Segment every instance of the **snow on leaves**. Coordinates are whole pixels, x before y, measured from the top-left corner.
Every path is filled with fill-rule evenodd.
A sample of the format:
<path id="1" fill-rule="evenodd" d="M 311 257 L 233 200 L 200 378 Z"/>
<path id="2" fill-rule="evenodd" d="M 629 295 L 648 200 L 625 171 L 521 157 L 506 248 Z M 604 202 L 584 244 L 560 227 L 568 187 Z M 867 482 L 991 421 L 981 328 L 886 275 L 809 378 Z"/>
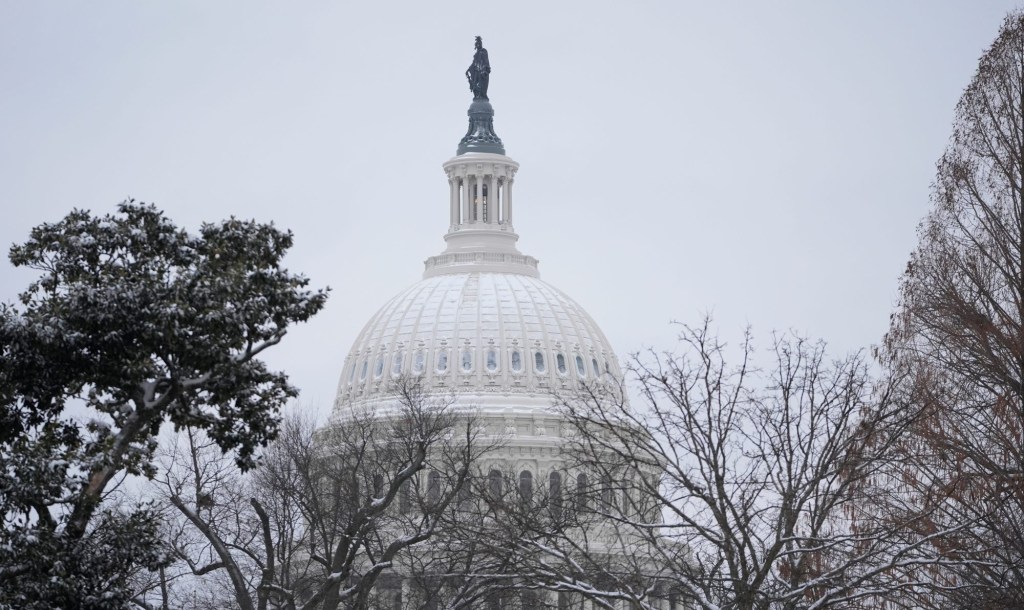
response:
<path id="1" fill-rule="evenodd" d="M 254 451 L 277 435 L 279 408 L 297 393 L 283 373 L 269 370 L 257 355 L 280 341 L 290 325 L 307 320 L 324 306 L 327 290 L 310 290 L 308 280 L 281 267 L 282 259 L 292 244 L 292 235 L 271 225 L 236 219 L 203 225 L 196 235 L 177 227 L 153 206 L 127 201 L 113 214 L 100 217 L 77 209 L 58 222 L 34 227 L 27 242 L 10 248 L 11 263 L 41 272 L 21 295 L 19 305 L 0 304 L 0 497 L 7 527 L 0 543 L 9 544 L 28 526 L 69 543 L 52 547 L 65 550 L 100 532 L 93 518 L 111 480 L 122 473 L 152 475 L 156 435 L 164 421 L 204 430 L 224 451 L 233 451 L 240 466 L 251 467 Z M 69 404 L 83 403 L 92 415 L 82 425 L 65 414 Z M 0 585 L 7 576 L 0 564 Z"/>

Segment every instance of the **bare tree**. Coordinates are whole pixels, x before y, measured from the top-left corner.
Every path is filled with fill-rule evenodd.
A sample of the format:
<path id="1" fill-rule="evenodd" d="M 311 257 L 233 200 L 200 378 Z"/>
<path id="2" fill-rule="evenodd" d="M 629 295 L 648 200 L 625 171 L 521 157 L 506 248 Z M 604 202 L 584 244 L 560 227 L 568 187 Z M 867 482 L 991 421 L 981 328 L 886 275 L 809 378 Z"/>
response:
<path id="1" fill-rule="evenodd" d="M 229 462 L 211 453 L 216 448 L 188 433 L 171 458 L 172 463 L 161 481 L 163 493 L 180 516 L 170 537 L 176 554 L 207 591 L 218 588 L 238 608 L 260 610 L 271 608 L 315 609 L 391 607 L 400 602 L 402 581 L 410 575 L 406 552 L 437 535 L 441 516 L 459 494 L 470 474 L 473 462 L 488 446 L 477 441 L 478 432 L 472 417 L 452 411 L 449 401 L 428 397 L 412 382 L 395 383 L 396 407 L 387 413 L 350 413 L 315 432 L 310 421 L 294 418 L 285 422 L 281 435 L 264 456 L 259 468 L 244 477 Z"/>
<path id="2" fill-rule="evenodd" d="M 890 449 L 915 414 L 892 401 L 888 385 L 875 385 L 860 354 L 829 362 L 822 344 L 786 337 L 775 339 L 771 368 L 756 369 L 749 336 L 732 352 L 718 342 L 705 325 L 681 330 L 682 353 L 635 358 L 630 370 L 644 400 L 632 408 L 609 380 L 591 386 L 588 393 L 563 399 L 561 407 L 569 427 L 565 470 L 554 474 L 532 501 L 501 499 L 490 526 L 484 521 L 476 539 L 487 543 L 494 558 L 505 557 L 520 577 L 519 588 L 533 586 L 550 592 L 558 607 L 571 607 L 584 597 L 599 607 L 663 608 L 676 604 L 709 609 L 847 608 L 866 603 L 880 593 L 907 586 L 897 578 L 898 567 L 930 558 L 927 541 L 904 534 L 907 524 L 895 516 L 868 521 L 854 519 L 875 502 L 862 482 L 888 467 Z"/>
<path id="3" fill-rule="evenodd" d="M 980 60 L 978 70 L 957 106 L 951 140 L 938 165 L 932 197 L 934 208 L 919 227 L 919 244 L 902 279 L 900 304 L 892 320 L 883 355 L 887 366 L 907 380 L 901 390 L 928 413 L 902 450 L 909 465 L 899 482 L 915 496 L 920 506 L 935 509 L 935 519 L 922 533 L 954 523 L 970 524 L 969 528 L 941 540 L 934 548 L 947 564 L 942 570 L 917 576 L 928 580 L 938 595 L 935 604 L 1017 608 L 1024 605 L 1024 374 L 1024 60 L 1024 14 L 1017 12 L 1008 15 L 997 38 Z"/>

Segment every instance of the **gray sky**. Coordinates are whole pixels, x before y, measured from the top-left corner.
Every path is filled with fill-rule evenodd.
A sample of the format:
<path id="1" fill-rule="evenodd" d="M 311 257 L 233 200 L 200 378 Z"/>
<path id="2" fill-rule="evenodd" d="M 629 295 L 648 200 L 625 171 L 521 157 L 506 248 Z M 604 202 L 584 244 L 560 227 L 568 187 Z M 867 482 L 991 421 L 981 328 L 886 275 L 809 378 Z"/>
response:
<path id="1" fill-rule="evenodd" d="M 448 189 L 440 164 L 455 154 L 471 97 L 463 73 L 472 57 L 474 35 L 482 35 L 492 63 L 490 90 L 497 132 L 521 167 L 516 184 L 515 216 L 521 251 L 540 258 L 542 278 L 567 292 L 590 312 L 622 356 L 645 346 L 672 347 L 675 334 L 669 320 L 696 322 L 709 310 L 728 337 L 749 323 L 763 346 L 773 329 L 793 329 L 828 340 L 838 353 L 879 342 L 895 300 L 898 277 L 916 240 L 915 227 L 927 210 L 934 165 L 948 139 L 954 106 L 1013 1 L 531 2 L 512 3 L 254 2 L 0 2 L 0 245 L 22 242 L 33 225 L 58 219 L 75 206 L 106 214 L 127 197 L 157 204 L 175 221 L 190 228 L 233 215 L 273 222 L 297 234 L 288 266 L 335 290 L 324 313 L 289 335 L 267 358 L 303 390 L 302 402 L 328 409 L 344 356 L 364 323 L 388 298 L 420 278 L 423 259 L 441 251 L 448 220 Z M 0 300 L 12 300 L 33 276 L 0 263 Z"/>

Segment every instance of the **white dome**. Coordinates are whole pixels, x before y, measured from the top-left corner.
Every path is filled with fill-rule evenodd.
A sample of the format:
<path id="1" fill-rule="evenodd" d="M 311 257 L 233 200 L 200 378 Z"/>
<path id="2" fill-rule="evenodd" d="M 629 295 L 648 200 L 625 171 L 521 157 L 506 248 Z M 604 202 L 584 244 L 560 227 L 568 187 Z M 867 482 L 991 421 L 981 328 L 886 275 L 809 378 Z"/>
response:
<path id="1" fill-rule="evenodd" d="M 335 405 L 336 412 L 353 408 L 373 408 L 378 401 L 390 401 L 393 380 L 403 376 L 420 379 L 420 383 L 434 393 L 455 393 L 461 402 L 483 410 L 510 407 L 549 407 L 554 391 L 571 390 L 608 374 L 621 379 L 619 364 L 607 339 L 589 315 L 567 295 L 534 276 L 507 272 L 469 271 L 428 277 L 394 297 L 375 314 L 360 333 L 344 362 Z"/>

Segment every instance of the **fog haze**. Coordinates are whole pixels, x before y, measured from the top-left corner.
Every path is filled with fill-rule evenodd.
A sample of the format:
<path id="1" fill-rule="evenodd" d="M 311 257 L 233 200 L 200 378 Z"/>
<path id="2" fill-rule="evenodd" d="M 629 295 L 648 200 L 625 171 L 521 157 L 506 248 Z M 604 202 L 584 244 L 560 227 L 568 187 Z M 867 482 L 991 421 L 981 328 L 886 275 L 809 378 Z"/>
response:
<path id="1" fill-rule="evenodd" d="M 272 222 L 296 232 L 287 266 L 334 290 L 325 310 L 274 348 L 267 359 L 289 373 L 307 405 L 328 409 L 345 355 L 362 326 L 386 300 L 421 277 L 423 259 L 441 251 L 448 222 L 448 186 L 440 165 L 456 153 L 471 97 L 463 74 L 473 55 L 473 36 L 481 34 L 492 65 L 489 93 L 507 154 L 522 165 L 516 180 L 515 223 L 521 252 L 540 258 L 541 277 L 579 301 L 601 326 L 621 357 L 646 346 L 671 347 L 675 333 L 670 320 L 697 321 L 710 311 L 728 336 L 751 324 L 760 345 L 768 342 L 772 329 L 794 330 L 827 340 L 840 352 L 879 343 L 896 299 L 897 280 L 916 241 L 915 226 L 927 211 L 934 166 L 948 138 L 956 101 L 1013 2 L 808 2 L 699 2 L 333 3 L 205 2 L 5 3 L 0 6 L 0 176 L 0 245 L 25 241 L 31 227 L 79 207 L 106 214 L 127 197 L 155 204 L 188 229 L 232 215 Z M 0 300 L 12 301 L 34 276 L 0 263 Z"/>

